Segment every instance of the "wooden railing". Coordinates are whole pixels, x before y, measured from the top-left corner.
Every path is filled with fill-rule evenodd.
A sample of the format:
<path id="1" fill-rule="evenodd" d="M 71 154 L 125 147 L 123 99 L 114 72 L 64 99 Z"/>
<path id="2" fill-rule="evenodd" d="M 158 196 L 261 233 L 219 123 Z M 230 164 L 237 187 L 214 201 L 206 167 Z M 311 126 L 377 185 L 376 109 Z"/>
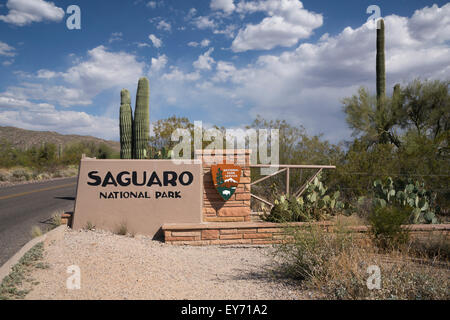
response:
<path id="1" fill-rule="evenodd" d="M 299 197 L 305 190 L 308 184 L 312 182 L 324 169 L 336 169 L 336 166 L 316 165 L 266 165 L 260 164 L 258 165 L 250 165 L 251 168 L 275 168 L 280 169 L 272 174 L 271 174 L 261 178 L 251 183 L 250 186 L 254 185 L 277 175 L 281 173 L 286 172 L 286 187 L 285 185 L 286 195 L 290 195 L 290 169 L 318 169 L 304 184 L 301 188 L 294 193 L 295 197 Z M 268 205 L 273 208 L 274 204 L 264 199 L 253 194 L 251 194 L 251 197 Z"/>

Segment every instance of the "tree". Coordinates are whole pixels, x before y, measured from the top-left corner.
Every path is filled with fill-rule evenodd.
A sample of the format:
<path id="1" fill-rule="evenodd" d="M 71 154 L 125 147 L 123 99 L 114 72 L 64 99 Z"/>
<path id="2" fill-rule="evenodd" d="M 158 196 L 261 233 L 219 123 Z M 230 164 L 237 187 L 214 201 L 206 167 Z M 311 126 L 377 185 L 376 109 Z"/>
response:
<path id="1" fill-rule="evenodd" d="M 442 81 L 438 80 L 421 82 L 420 80 L 416 79 L 407 86 L 402 92 L 403 115 L 402 122 L 402 128 L 408 128 L 413 127 L 416 131 L 418 135 L 428 135 L 434 140 L 438 139 L 440 135 L 449 130 L 450 130 L 450 97 L 448 91 L 450 81 Z"/>
<path id="2" fill-rule="evenodd" d="M 366 147 L 370 147 L 374 144 L 382 144 L 391 143 L 400 148 L 401 142 L 395 130 L 400 120 L 402 112 L 398 94 L 399 87 L 396 86 L 395 93 L 393 98 L 384 98 L 383 104 L 378 104 L 378 99 L 374 96 L 369 94 L 368 90 L 362 87 L 359 89 L 358 94 L 342 100 L 343 105 L 343 109 L 347 116 L 346 120 L 351 129 L 353 129 L 353 136 L 358 136 L 366 143 Z"/>
<path id="3" fill-rule="evenodd" d="M 150 150 L 151 148 L 150 156 L 153 158 L 162 151 L 167 152 L 172 149 L 179 142 L 171 140 L 172 134 L 176 129 L 188 129 L 193 137 L 194 128 L 194 124 L 191 123 L 188 118 L 184 117 L 178 117 L 174 115 L 166 119 L 161 119 L 153 123 L 153 134 L 150 138 Z"/>

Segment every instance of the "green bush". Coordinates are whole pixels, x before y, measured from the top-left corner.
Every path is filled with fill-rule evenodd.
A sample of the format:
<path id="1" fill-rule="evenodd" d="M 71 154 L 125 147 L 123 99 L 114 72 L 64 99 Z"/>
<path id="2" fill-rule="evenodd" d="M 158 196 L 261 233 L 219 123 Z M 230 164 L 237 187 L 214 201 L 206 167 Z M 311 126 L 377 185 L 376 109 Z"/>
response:
<path id="1" fill-rule="evenodd" d="M 407 223 L 411 212 L 411 208 L 402 208 L 391 206 L 386 207 L 379 207 L 368 218 L 371 227 L 370 230 L 370 234 L 376 246 L 384 250 L 390 250 L 398 248 L 407 243 L 409 239 L 409 230 L 401 226 Z"/>

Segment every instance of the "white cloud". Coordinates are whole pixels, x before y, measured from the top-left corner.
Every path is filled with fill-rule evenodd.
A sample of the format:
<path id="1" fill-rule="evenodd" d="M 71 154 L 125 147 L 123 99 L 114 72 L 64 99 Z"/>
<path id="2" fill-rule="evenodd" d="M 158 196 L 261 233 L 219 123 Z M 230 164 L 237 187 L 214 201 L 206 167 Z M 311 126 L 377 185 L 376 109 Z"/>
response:
<path id="1" fill-rule="evenodd" d="M 159 48 L 162 46 L 162 41 L 153 34 L 151 34 L 150 33 L 149 38 L 151 41 L 154 47 Z"/>
<path id="2" fill-rule="evenodd" d="M 122 32 L 116 32 L 112 33 L 108 42 L 111 43 L 117 41 L 121 41 L 123 36 Z"/>
<path id="3" fill-rule="evenodd" d="M 200 43 L 198 42 L 193 41 L 188 43 L 188 46 L 193 47 L 197 47 L 199 46 L 204 47 L 208 47 L 210 43 L 210 40 L 208 39 L 203 39 Z"/>
<path id="4" fill-rule="evenodd" d="M 112 119 L 108 116 L 95 116 L 82 112 L 56 109 L 55 105 L 66 107 L 91 105 L 95 96 L 104 91 L 111 89 L 119 92 L 122 87 L 135 87 L 137 79 L 144 74 L 145 64 L 137 61 L 135 56 L 124 52 L 110 52 L 103 45 L 88 51 L 88 58 L 82 59 L 75 65 L 64 72 L 57 72 L 45 69 L 38 70 L 35 76 L 24 73 L 23 77 L 28 80 L 33 79 L 42 81 L 42 83 L 23 82 L 19 85 L 7 87 L 5 92 L 0 93 L 0 125 L 10 125 L 28 129 L 41 130 L 52 130 L 63 133 L 87 134 L 107 138 L 117 138 L 118 134 L 117 119 Z M 58 79 L 58 85 L 53 85 L 54 79 Z"/>
<path id="5" fill-rule="evenodd" d="M 157 28 L 158 30 L 171 31 L 171 24 L 165 21 L 166 20 L 162 20 L 158 23 Z"/>
<path id="6" fill-rule="evenodd" d="M 193 19 L 193 22 L 196 27 L 200 29 L 214 28 L 216 27 L 216 23 L 208 17 L 206 16 L 200 16 Z"/>
<path id="7" fill-rule="evenodd" d="M 0 110 L 4 109 L 3 110 L 11 108 L 27 108 L 32 109 L 53 108 L 53 106 L 49 104 L 43 103 L 33 103 L 25 99 L 23 99 L 15 97 L 10 93 L 3 93 L 1 94 L 0 95 Z"/>
<path id="8" fill-rule="evenodd" d="M 163 54 L 163 55 L 158 56 L 158 58 L 152 58 L 151 61 L 151 71 L 153 72 L 157 72 L 163 69 L 166 65 L 168 61 L 168 60 L 167 56 Z"/>
<path id="9" fill-rule="evenodd" d="M 191 19 L 197 14 L 197 10 L 195 8 L 191 8 L 188 13 L 186 17 L 186 20 L 190 20 Z"/>
<path id="10" fill-rule="evenodd" d="M 5 96 L 14 97 L 24 100 L 45 100 L 45 101 L 61 105 L 63 107 L 69 107 L 74 105 L 83 106 L 90 105 L 92 101 L 81 88 L 71 88 L 59 85 L 55 86 L 37 83 L 30 83 L 26 82 L 18 86 L 12 86 L 8 87 Z"/>
<path id="11" fill-rule="evenodd" d="M 68 70 L 62 75 L 65 81 L 78 87 L 83 89 L 84 92 L 90 96 L 94 96 L 106 89 L 123 86 L 135 82 L 137 78 L 144 74 L 144 70 L 145 64 L 137 61 L 136 56 L 123 52 L 109 52 L 104 46 L 100 46 L 88 51 L 89 59 L 78 64 Z"/>
<path id="12" fill-rule="evenodd" d="M 431 41 L 441 43 L 447 41 L 450 37 L 450 3 L 448 3 L 440 8 L 436 4 L 431 7 L 426 7 L 421 10 L 417 10 L 408 22 L 408 27 L 413 37 L 427 42 Z M 436 24 L 436 20 L 440 21 L 440 28 L 435 28 Z"/>
<path id="13" fill-rule="evenodd" d="M 201 75 L 197 72 L 185 73 L 182 71 L 177 67 L 172 66 L 170 67 L 171 71 L 169 73 L 163 74 L 162 78 L 160 79 L 172 81 L 170 80 L 181 81 L 195 81 L 199 79 Z"/>
<path id="14" fill-rule="evenodd" d="M 237 26 L 233 24 L 230 24 L 226 26 L 225 29 L 216 29 L 212 32 L 215 34 L 222 34 L 228 37 L 229 38 L 233 38 L 235 35 L 235 31 L 238 27 Z"/>
<path id="15" fill-rule="evenodd" d="M 31 130 L 46 131 L 54 131 L 65 134 L 71 134 L 90 135 L 106 139 L 117 139 L 118 135 L 118 120 L 103 116 L 96 116 L 81 112 L 58 110 L 52 105 L 43 103 L 33 103 L 29 101 L 5 97 L 0 94 L 0 125 L 7 126 L 13 126 Z"/>
<path id="16" fill-rule="evenodd" d="M 211 0 L 210 7 L 213 10 L 221 10 L 225 12 L 226 13 L 230 13 L 234 11 L 236 7 L 234 4 L 234 0 Z"/>
<path id="17" fill-rule="evenodd" d="M 8 0 L 6 5 L 9 10 L 8 15 L 0 15 L 0 20 L 9 23 L 19 26 L 24 26 L 34 22 L 49 21 L 57 22 L 61 21 L 65 13 L 63 9 L 56 7 L 54 3 L 41 0 Z"/>
<path id="18" fill-rule="evenodd" d="M 210 40 L 208 39 L 203 39 L 200 44 L 202 47 L 206 47 L 209 46 L 210 42 Z"/>
<path id="19" fill-rule="evenodd" d="M 168 97 L 167 99 L 167 103 L 171 105 L 175 105 L 177 101 L 176 97 Z"/>
<path id="20" fill-rule="evenodd" d="M 216 73 L 213 78 L 213 81 L 218 82 L 223 82 L 229 80 L 236 72 L 236 68 L 232 63 L 224 61 L 218 61 L 216 68 Z"/>
<path id="21" fill-rule="evenodd" d="M 215 62 L 213 58 L 210 56 L 213 51 L 214 51 L 214 48 L 210 48 L 203 54 L 199 56 L 197 60 L 193 63 L 194 68 L 202 70 L 211 70 L 214 63 Z"/>
<path id="22" fill-rule="evenodd" d="M 247 24 L 245 28 L 241 29 L 232 44 L 232 50 L 236 52 L 242 52 L 250 50 L 269 50 L 275 47 L 280 46 L 288 47 L 294 45 L 301 39 L 307 38 L 312 34 L 313 30 L 323 25 L 323 19 L 322 15 L 311 12 L 303 8 L 302 2 L 295 0 L 268 0 L 256 2 L 239 2 L 237 11 L 243 13 L 250 13 L 262 11 L 269 15 L 258 24 Z"/>
<path id="23" fill-rule="evenodd" d="M 14 57 L 16 53 L 15 52 L 15 48 L 9 45 L 8 44 L 1 41 L 0 42 L 0 55 L 6 56 L 9 57 Z"/>
<path id="24" fill-rule="evenodd" d="M 156 1 L 151 1 L 147 3 L 146 6 L 153 9 L 156 8 L 157 5 Z"/>
<path id="25" fill-rule="evenodd" d="M 44 69 L 39 69 L 37 73 L 37 77 L 43 79 L 50 79 L 55 77 L 59 74 L 55 72 L 50 70 Z"/>
<path id="26" fill-rule="evenodd" d="M 143 43 L 137 42 L 139 43 L 136 43 L 139 48 L 145 47 L 149 47 L 151 46 L 147 43 Z"/>
<path id="27" fill-rule="evenodd" d="M 25 73 L 16 73 L 27 81 L 18 85 L 8 87 L 5 94 L 6 96 L 13 97 L 24 100 L 44 100 L 58 105 L 63 107 L 80 106 L 86 106 L 91 105 L 94 97 L 105 90 L 127 86 L 135 85 L 136 79 L 143 75 L 145 64 L 137 61 L 135 56 L 124 52 L 108 52 L 105 47 L 100 46 L 88 51 L 88 59 L 82 60 L 78 63 L 64 72 L 56 72 L 51 70 L 43 69 L 37 71 L 36 76 Z M 53 85 L 53 79 L 59 78 L 58 85 Z M 34 83 L 29 81 L 39 79 L 42 83 Z"/>

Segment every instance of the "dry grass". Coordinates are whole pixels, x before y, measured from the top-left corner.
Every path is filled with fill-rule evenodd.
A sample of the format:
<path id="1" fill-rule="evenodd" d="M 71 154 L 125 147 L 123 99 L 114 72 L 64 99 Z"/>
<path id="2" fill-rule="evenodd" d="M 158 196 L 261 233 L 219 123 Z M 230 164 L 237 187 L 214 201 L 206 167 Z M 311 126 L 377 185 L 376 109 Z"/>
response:
<path id="1" fill-rule="evenodd" d="M 367 225 L 367 219 L 361 217 L 357 215 L 352 215 L 348 216 L 344 215 L 338 215 L 334 217 L 335 222 L 339 225 L 343 227 L 348 226 L 360 226 Z"/>
<path id="2" fill-rule="evenodd" d="M 62 214 L 65 212 L 57 211 L 55 212 L 54 212 L 51 218 L 52 229 L 53 228 L 55 228 L 61 225 L 62 223 Z"/>
<path id="3" fill-rule="evenodd" d="M 423 299 L 433 299 L 446 300 L 450 298 L 450 294 L 448 290 L 449 268 L 448 260 L 437 263 L 435 258 L 430 258 L 430 251 L 422 251 L 418 260 L 419 250 L 413 255 L 410 246 L 397 249 L 389 252 L 381 251 L 370 241 L 365 241 L 346 231 L 346 227 L 341 225 L 334 233 L 328 233 L 316 226 L 312 226 L 289 230 L 288 235 L 292 237 L 294 241 L 276 247 L 275 256 L 278 263 L 277 270 L 284 276 L 300 280 L 302 285 L 309 290 L 315 290 L 322 299 L 334 299 L 356 300 L 365 299 L 404 299 L 408 300 Z M 381 288 L 370 290 L 367 284 L 370 274 L 368 270 L 369 266 L 377 266 L 381 273 Z"/>
<path id="4" fill-rule="evenodd" d="M 115 231 L 115 234 L 119 235 L 123 235 L 124 236 L 128 234 L 128 228 L 126 223 L 124 222 L 122 223 L 118 226 L 117 227 Z"/>
<path id="5" fill-rule="evenodd" d="M 43 232 L 39 226 L 34 226 L 32 227 L 30 232 L 32 237 L 35 238 L 39 237 L 43 235 Z"/>
<path id="6" fill-rule="evenodd" d="M 91 231 L 95 230 L 95 226 L 92 222 L 88 221 L 85 226 L 84 229 L 87 230 Z"/>

